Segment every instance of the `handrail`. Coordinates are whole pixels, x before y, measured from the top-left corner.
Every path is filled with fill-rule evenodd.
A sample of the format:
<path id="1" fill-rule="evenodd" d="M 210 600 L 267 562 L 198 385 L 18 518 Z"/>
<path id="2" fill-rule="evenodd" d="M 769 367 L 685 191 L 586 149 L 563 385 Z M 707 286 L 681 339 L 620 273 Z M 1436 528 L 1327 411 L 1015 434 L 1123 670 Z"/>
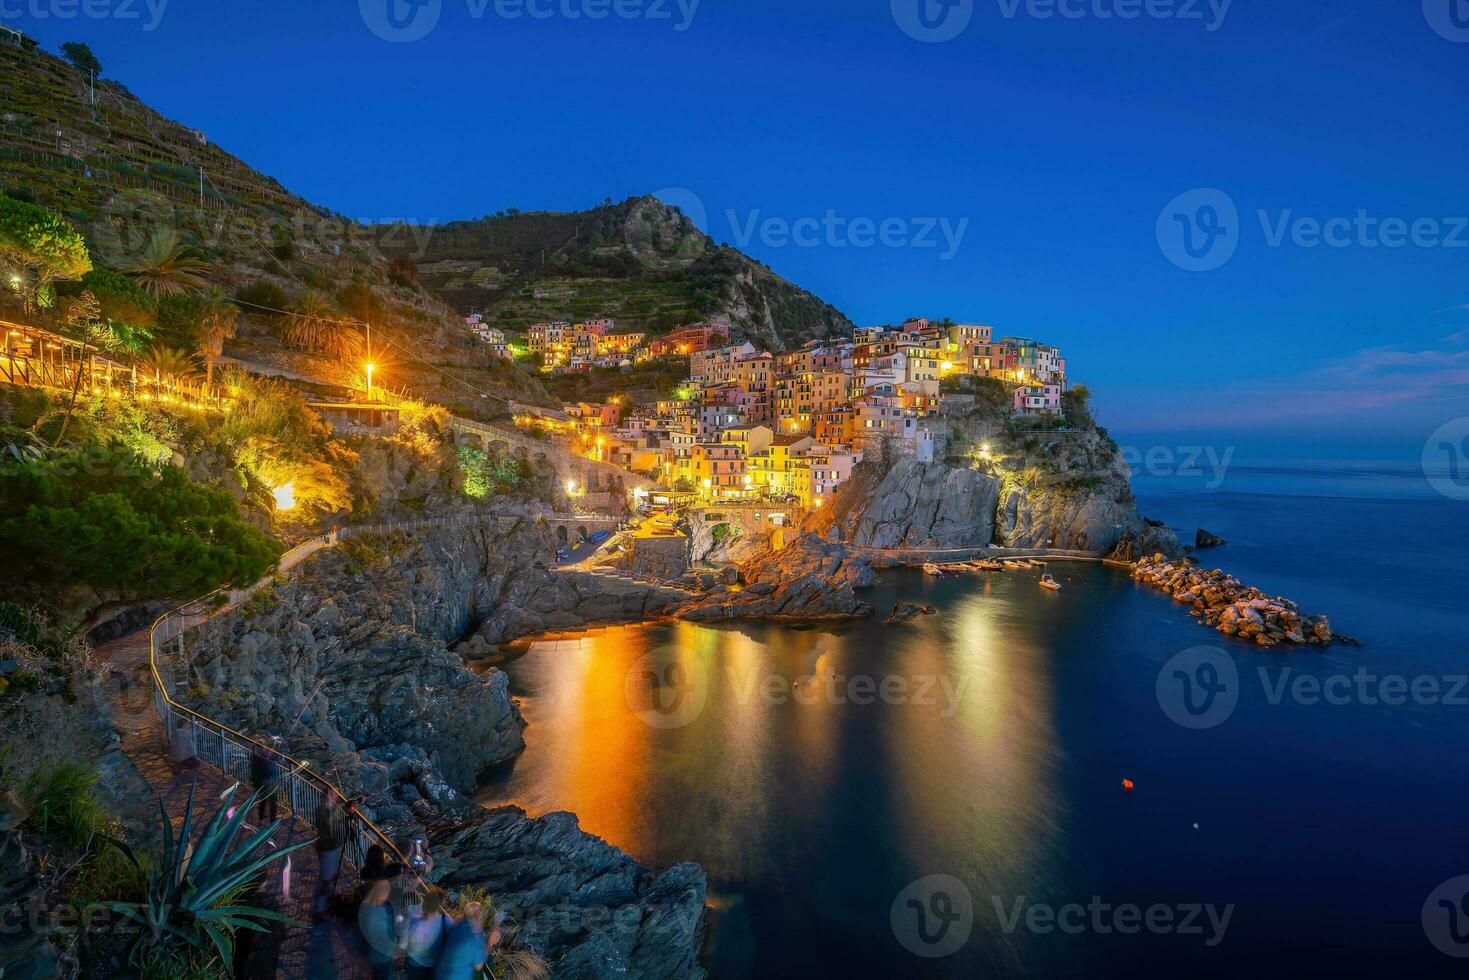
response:
<path id="1" fill-rule="evenodd" d="M 275 573 L 239 591 L 222 587 L 161 614 L 149 628 L 149 664 L 155 688 L 155 707 L 164 726 L 165 738 L 172 747 L 176 735 L 186 727 L 190 755 L 227 776 L 245 779 L 251 757 L 259 750 L 277 758 L 285 774 L 281 780 L 282 796 L 292 814 L 312 814 L 330 792 L 345 804 L 349 797 L 325 777 L 311 771 L 308 760 L 298 760 L 173 700 L 159 670 L 158 657 L 161 627 L 166 631 L 170 620 L 178 615 L 180 626 L 160 639 L 165 643 L 237 605 L 315 551 L 335 545 L 342 538 L 393 530 L 409 531 L 427 527 L 444 528 L 480 523 L 485 519 L 478 514 L 457 518 L 437 518 L 418 521 L 361 525 L 336 530 L 301 543 L 282 556 Z M 372 842 L 380 845 L 406 872 L 418 877 L 391 838 L 355 808 L 347 813 L 349 834 L 344 856 L 348 863 L 359 868 Z M 213 751 L 200 751 L 200 733 L 207 741 L 218 741 Z M 215 596 L 228 596 L 226 603 L 215 605 Z"/>

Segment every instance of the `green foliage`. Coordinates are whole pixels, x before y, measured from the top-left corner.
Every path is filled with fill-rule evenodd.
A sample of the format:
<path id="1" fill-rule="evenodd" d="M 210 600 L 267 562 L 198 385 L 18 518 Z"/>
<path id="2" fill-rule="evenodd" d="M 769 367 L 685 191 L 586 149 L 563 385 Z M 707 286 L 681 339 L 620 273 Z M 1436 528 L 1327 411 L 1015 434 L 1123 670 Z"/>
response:
<path id="1" fill-rule="evenodd" d="M 160 823 L 164 845 L 152 860 L 147 876 L 146 898 L 139 902 L 104 902 L 106 907 L 143 927 L 144 933 L 132 952 L 135 967 L 155 956 L 190 963 L 217 955 L 221 963 L 232 963 L 235 933 L 241 928 L 268 933 L 270 923 L 295 924 L 285 914 L 245 904 L 243 897 L 255 889 L 265 868 L 310 842 L 303 841 L 272 851 L 266 848 L 283 821 L 277 819 L 240 841 L 243 823 L 257 800 L 233 807 L 233 786 L 221 799 L 209 823 L 194 842 L 194 789 L 190 793 L 183 820 L 176 839 L 173 824 L 160 801 Z"/>
<path id="2" fill-rule="evenodd" d="M 207 263 L 196 255 L 185 243 L 177 230 L 170 227 L 154 227 L 138 256 L 126 262 L 122 270 L 132 276 L 144 291 L 157 298 L 203 289 L 206 284 Z"/>
<path id="3" fill-rule="evenodd" d="M 60 50 L 67 61 L 80 71 L 98 76 L 102 75 L 102 66 L 99 60 L 89 46 L 84 43 L 72 41 L 63 43 Z"/>
<path id="4" fill-rule="evenodd" d="M 246 313 L 264 317 L 273 317 L 279 314 L 269 311 L 282 311 L 287 308 L 288 298 L 283 289 L 268 280 L 260 280 L 252 284 L 238 289 L 235 293 L 235 299 L 243 307 Z M 261 306 L 267 309 L 256 309 Z"/>
<path id="5" fill-rule="evenodd" d="M 204 314 L 206 303 L 202 296 L 190 293 L 174 293 L 160 298 L 157 302 L 156 335 L 163 344 L 185 350 L 194 350 L 198 344 L 200 324 Z"/>
<path id="6" fill-rule="evenodd" d="M 1089 428 L 1094 426 L 1095 422 L 1089 406 L 1090 396 L 1090 390 L 1084 385 L 1076 385 L 1062 394 L 1061 399 L 1062 410 L 1068 421 L 1073 425 L 1079 428 Z"/>
<path id="7" fill-rule="evenodd" d="M 280 558 L 281 544 L 240 519 L 236 503 L 226 494 L 193 484 L 182 470 L 169 464 L 156 471 L 139 464 L 128 449 L 91 449 L 69 452 L 41 462 L 0 466 L 0 579 L 18 595 L 53 597 L 57 591 L 85 585 L 97 593 L 136 599 L 195 595 L 220 585 L 250 582 L 259 578 Z"/>
<path id="8" fill-rule="evenodd" d="M 64 761 L 51 767 L 32 773 L 21 785 L 20 794 L 30 812 L 30 820 L 35 827 L 45 833 L 55 836 L 78 849 L 86 848 L 95 836 L 108 826 L 108 816 L 97 799 L 95 791 L 97 776 L 90 766 L 76 761 Z"/>
<path id="9" fill-rule="evenodd" d="M 332 439 L 331 427 L 305 405 L 303 398 L 292 386 L 280 381 L 254 378 L 243 372 L 233 371 L 225 373 L 224 388 L 234 400 L 232 408 L 214 434 L 251 477 L 270 488 L 293 482 L 297 503 L 304 508 L 319 507 L 333 512 L 352 506 L 351 491 L 342 472 L 358 457 L 343 444 Z"/>
<path id="10" fill-rule="evenodd" d="M 33 275 L 42 283 L 54 279 L 77 279 L 92 269 L 92 265 L 84 238 L 68 223 L 53 211 L 0 194 L 0 264 L 9 266 L 14 274 Z"/>
<path id="11" fill-rule="evenodd" d="M 123 340 L 125 345 L 132 349 L 132 345 L 152 338 L 151 328 L 158 322 L 158 303 L 129 278 L 107 269 L 94 268 L 75 283 L 68 283 L 57 290 L 62 296 L 79 297 L 83 291 L 92 293 L 98 303 L 100 315 Z"/>
<path id="12" fill-rule="evenodd" d="M 464 492 L 472 498 L 481 499 L 492 496 L 523 495 L 534 478 L 531 464 L 507 454 L 488 454 L 478 448 L 470 446 L 459 446 L 457 451 L 460 468 L 464 475 Z"/>

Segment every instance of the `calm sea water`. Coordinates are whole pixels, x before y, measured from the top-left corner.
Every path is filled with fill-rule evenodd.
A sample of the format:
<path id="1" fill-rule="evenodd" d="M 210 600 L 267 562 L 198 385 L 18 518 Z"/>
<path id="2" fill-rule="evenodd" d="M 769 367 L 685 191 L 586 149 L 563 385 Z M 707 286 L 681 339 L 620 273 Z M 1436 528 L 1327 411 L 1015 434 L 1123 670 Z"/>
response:
<path id="1" fill-rule="evenodd" d="M 694 859 L 708 870 L 714 909 L 705 961 L 714 977 L 1160 976 L 1187 969 L 1192 975 L 1462 975 L 1463 965 L 1432 947 L 1421 920 L 1425 900 L 1446 879 L 1469 873 L 1469 687 L 1448 705 L 1442 695 L 1386 705 L 1382 687 L 1352 681 L 1341 704 L 1276 693 L 1280 681 L 1332 684 L 1364 667 L 1376 677 L 1432 678 L 1445 696 L 1467 672 L 1469 507 L 1433 495 L 1419 476 L 1376 470 L 1234 469 L 1222 487 L 1207 492 L 1197 480 L 1141 478 L 1136 484 L 1144 511 L 1190 531 L 1204 525 L 1230 539 L 1206 558 L 1271 592 L 1291 596 L 1365 643 L 1288 654 L 1259 650 L 1197 626 L 1180 606 L 1102 565 L 1052 564 L 1062 592 L 1038 589 L 1036 571 L 933 580 L 910 572 L 887 573 L 869 598 L 880 610 L 903 598 L 933 603 L 938 613 L 903 627 L 876 622 L 805 631 L 752 623 L 724 629 L 671 623 L 539 641 L 507 668 L 528 719 L 527 752 L 482 794 L 487 802 L 516 801 L 534 813 L 568 809 L 585 827 L 653 866 Z M 1204 643 L 1225 649 L 1237 672 L 1234 709 L 1211 728 L 1184 728 L 1164 712 L 1159 673 L 1177 653 Z M 1191 905 L 1234 906 L 1223 935 L 1201 914 L 1202 936 L 1141 927 L 1110 909 L 1127 904 L 1168 908 L 1176 923 Z M 859 676 L 889 681 L 888 696 L 869 699 Z M 1063 915 L 1065 932 L 1037 904 Z"/>

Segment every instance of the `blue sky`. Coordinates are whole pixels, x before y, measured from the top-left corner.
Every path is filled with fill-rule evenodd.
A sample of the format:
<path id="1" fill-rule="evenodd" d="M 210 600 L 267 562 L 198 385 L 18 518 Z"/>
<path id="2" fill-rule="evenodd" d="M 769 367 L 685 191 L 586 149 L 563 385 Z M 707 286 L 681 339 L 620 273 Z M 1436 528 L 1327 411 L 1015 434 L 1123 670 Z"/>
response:
<path id="1" fill-rule="evenodd" d="M 1070 18 L 1046 0 L 960 0 L 944 21 L 937 0 L 624 0 L 592 20 L 598 0 L 524 0 L 551 17 L 512 16 L 523 0 L 435 0 L 396 11 L 416 40 L 391 43 L 382 0 L 217 3 L 127 0 L 128 16 L 58 18 L 66 0 L 2 0 L 0 12 L 52 49 L 70 38 L 90 42 L 112 77 L 308 198 L 359 218 L 432 220 L 480 216 L 505 207 L 568 209 L 672 187 L 675 201 L 698 200 L 714 238 L 736 244 L 864 323 L 946 315 L 1060 343 L 1114 431 L 1173 442 L 1203 431 L 1246 442 L 1257 455 L 1414 456 L 1431 430 L 1469 411 L 1469 146 L 1469 33 L 1432 12 L 1437 0 L 1310 2 L 1131 0 L 1140 17 L 1121 19 L 1130 0 L 1063 0 Z M 1220 238 L 1229 260 L 1205 272 L 1177 266 L 1184 230 L 1202 237 L 1218 193 L 1170 202 L 1196 188 L 1216 188 L 1237 213 Z M 780 224 L 830 215 L 841 223 L 805 245 L 785 241 Z M 1397 247 L 1384 246 L 1377 222 L 1396 217 L 1419 234 Z M 847 231 L 860 218 L 890 225 L 889 245 Z M 919 2 L 952 39 L 926 43 L 915 12 Z M 1314 243 L 1310 223 L 1335 220 L 1335 244 Z M 116 14 L 125 0 L 91 0 Z"/>

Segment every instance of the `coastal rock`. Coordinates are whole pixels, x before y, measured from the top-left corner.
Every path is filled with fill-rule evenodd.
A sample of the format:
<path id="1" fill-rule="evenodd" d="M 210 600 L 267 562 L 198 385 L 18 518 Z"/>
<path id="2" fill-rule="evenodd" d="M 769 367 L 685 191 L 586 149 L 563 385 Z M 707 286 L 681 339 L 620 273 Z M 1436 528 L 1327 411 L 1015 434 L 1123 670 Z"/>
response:
<path id="1" fill-rule="evenodd" d="M 873 608 L 854 593 L 875 583 L 877 577 L 863 557 L 850 553 L 845 546 L 825 541 L 813 534 L 805 534 L 782 549 L 773 548 L 767 539 L 749 561 L 739 566 L 739 576 L 745 587 L 702 597 L 673 610 L 679 618 L 697 621 L 725 619 L 826 620 L 872 616 Z"/>
<path id="2" fill-rule="evenodd" d="M 468 821 L 430 830 L 430 841 L 435 857 L 434 881 L 451 890 L 472 885 L 490 890 L 518 939 L 547 959 L 557 980 L 619 976 L 681 980 L 705 975 L 696 958 L 702 934 L 707 881 L 699 866 L 687 862 L 659 871 L 647 871 L 618 849 L 580 829 L 575 815 L 561 811 L 530 820 L 518 806 L 485 810 Z"/>
<path id="3" fill-rule="evenodd" d="M 480 528 L 350 540 L 310 558 L 274 587 L 190 635 L 183 679 L 192 703 L 251 732 L 286 735 L 292 752 L 332 776 L 348 795 L 364 797 L 364 811 L 397 840 L 430 829 L 435 845 L 436 875 L 446 887 L 481 886 L 526 927 L 516 937 L 552 960 L 556 977 L 701 977 L 697 961 L 706 885 L 703 872 L 692 864 L 651 872 L 604 842 L 583 832 L 569 813 L 532 820 L 516 807 L 487 812 L 471 801 L 480 771 L 520 752 L 525 725 L 501 670 L 472 671 L 446 644 L 475 629 L 480 643 L 604 619 L 640 619 L 686 594 L 592 573 L 554 572 L 544 564 L 554 545 L 545 525 L 526 519 L 503 531 Z"/>
<path id="4" fill-rule="evenodd" d="M 996 509 L 1000 487 L 998 480 L 975 469 L 903 458 L 884 470 L 878 460 L 860 466 L 828 507 L 810 516 L 806 529 L 862 547 L 885 549 L 908 547 L 981 547 L 994 541 Z"/>
<path id="5" fill-rule="evenodd" d="M 1201 622 L 1225 635 L 1251 639 L 1259 646 L 1272 647 L 1282 643 L 1293 645 L 1307 644 L 1320 645 L 1347 639 L 1335 635 L 1326 616 L 1305 616 L 1294 602 L 1281 597 L 1271 597 L 1219 569 L 1203 570 L 1190 559 L 1172 560 L 1161 553 L 1139 559 L 1132 573 L 1133 578 L 1169 595 L 1177 601 L 1192 605 Z"/>
<path id="6" fill-rule="evenodd" d="M 1225 539 L 1213 533 L 1201 528 L 1196 530 L 1195 545 L 1195 549 L 1201 549 L 1222 546 L 1227 543 Z"/>
<path id="7" fill-rule="evenodd" d="M 885 624 L 892 625 L 904 623 L 921 615 L 933 614 L 937 611 L 932 606 L 904 601 L 895 603 L 889 616 L 884 620 Z"/>

